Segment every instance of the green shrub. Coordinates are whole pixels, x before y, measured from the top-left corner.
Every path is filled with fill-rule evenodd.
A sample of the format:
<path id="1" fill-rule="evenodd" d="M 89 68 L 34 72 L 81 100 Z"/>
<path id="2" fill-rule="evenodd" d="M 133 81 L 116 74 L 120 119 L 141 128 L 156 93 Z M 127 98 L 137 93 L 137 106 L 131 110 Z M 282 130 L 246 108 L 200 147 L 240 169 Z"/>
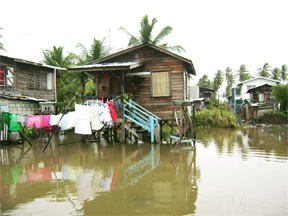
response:
<path id="1" fill-rule="evenodd" d="M 204 127 L 209 126 L 209 127 L 226 128 L 236 128 L 237 126 L 237 121 L 236 116 L 234 113 L 218 108 L 214 108 L 210 110 L 206 109 L 205 109 L 201 111 L 197 111 L 195 114 L 196 126 L 200 127 Z"/>
<path id="2" fill-rule="evenodd" d="M 260 118 L 259 116 L 258 123 L 273 124 L 288 124 L 288 116 L 284 112 L 274 111 L 275 110 L 267 112 L 262 116 Z"/>

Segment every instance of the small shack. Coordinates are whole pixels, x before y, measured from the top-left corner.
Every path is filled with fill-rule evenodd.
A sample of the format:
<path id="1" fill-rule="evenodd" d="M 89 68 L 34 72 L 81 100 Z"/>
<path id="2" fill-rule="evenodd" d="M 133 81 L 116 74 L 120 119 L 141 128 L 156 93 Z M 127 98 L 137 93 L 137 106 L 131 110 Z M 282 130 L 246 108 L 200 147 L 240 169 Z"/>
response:
<path id="1" fill-rule="evenodd" d="M 143 44 L 123 50 L 88 64 L 69 68 L 67 72 L 78 72 L 82 73 L 82 95 L 83 103 L 88 100 L 106 99 L 113 98 L 124 98 L 133 100 L 134 105 L 129 104 L 129 107 L 138 105 L 149 113 L 153 118 L 157 118 L 157 122 L 162 127 L 166 122 L 171 120 L 171 113 L 173 109 L 173 100 L 183 101 L 188 99 L 188 92 L 189 80 L 192 75 L 197 75 L 194 66 L 191 60 L 178 55 L 174 53 L 149 43 L 143 43 Z M 88 97 L 84 95 L 84 72 L 91 74 L 94 78 L 96 88 L 94 96 Z M 120 111 L 119 115 L 122 117 L 122 121 L 125 122 L 125 112 L 122 116 Z"/>

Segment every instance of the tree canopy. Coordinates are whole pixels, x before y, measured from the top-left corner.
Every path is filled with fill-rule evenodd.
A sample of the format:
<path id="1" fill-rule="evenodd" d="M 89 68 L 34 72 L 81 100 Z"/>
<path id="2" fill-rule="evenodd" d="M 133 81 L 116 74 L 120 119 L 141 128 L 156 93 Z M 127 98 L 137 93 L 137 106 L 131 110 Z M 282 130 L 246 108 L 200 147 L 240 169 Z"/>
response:
<path id="1" fill-rule="evenodd" d="M 197 82 L 197 86 L 201 87 L 206 88 L 212 89 L 213 87 L 212 88 L 212 83 L 207 75 L 203 75 L 203 77 L 199 79 L 198 84 Z"/>
<path id="2" fill-rule="evenodd" d="M 106 45 L 106 39 L 105 37 L 101 40 L 97 40 L 94 38 L 89 50 L 85 48 L 85 47 L 83 44 L 79 43 L 75 46 L 81 50 L 81 52 L 80 54 L 75 56 L 78 61 L 77 63 L 78 65 L 82 65 L 93 61 L 104 57 L 108 55 L 109 54 L 109 50 Z"/>
<path id="3" fill-rule="evenodd" d="M 284 85 L 285 84 L 279 84 L 277 85 L 272 87 L 271 90 L 272 88 L 272 93 L 275 97 L 276 101 L 279 103 L 281 103 L 281 110 L 283 111 L 287 111 L 288 107 L 288 84 Z"/>
<path id="4" fill-rule="evenodd" d="M 73 96 L 78 95 L 79 97 L 80 87 L 80 83 L 79 78 L 79 74 L 72 73 L 68 73 L 64 71 L 60 70 L 57 70 L 56 74 L 57 100 L 59 102 L 68 102 Z M 59 47 L 53 46 L 53 48 L 51 49 L 42 50 L 43 54 L 43 60 L 42 62 L 49 65 L 64 68 L 68 68 L 68 67 L 73 65 L 74 60 L 74 56 L 71 52 L 66 56 L 65 57 L 63 53 L 64 47 L 60 46 Z"/>
<path id="5" fill-rule="evenodd" d="M 249 79 L 252 78 L 252 77 L 248 70 L 247 69 L 245 64 L 242 64 L 240 67 L 239 71 L 238 69 L 239 81 L 241 82 Z"/>
<path id="6" fill-rule="evenodd" d="M 271 65 L 270 67 L 269 63 L 266 62 L 266 64 L 265 62 L 262 68 L 261 66 L 258 70 L 258 75 L 264 77 L 270 77 L 270 71 Z"/>
<path id="7" fill-rule="evenodd" d="M 232 87 L 235 82 L 235 77 L 233 73 L 232 68 L 228 67 L 227 66 L 226 71 L 225 78 L 227 82 L 226 91 L 226 96 L 227 96 L 231 95 L 231 91 Z"/>
<path id="8" fill-rule="evenodd" d="M 140 26 L 139 35 L 134 35 L 124 28 L 124 27 L 120 26 L 119 30 L 120 29 L 130 37 L 128 44 L 128 47 L 139 45 L 143 43 L 148 42 L 152 44 L 171 51 L 181 52 L 186 50 L 181 46 L 179 45 L 173 46 L 169 46 L 168 43 L 162 43 L 161 45 L 161 41 L 171 33 L 173 29 L 171 26 L 165 26 L 153 39 L 153 35 L 152 33 L 154 29 L 155 25 L 158 21 L 155 17 L 152 20 L 150 24 L 149 20 L 148 15 L 146 15 L 141 19 L 140 24 Z"/>
<path id="9" fill-rule="evenodd" d="M 0 50 L 5 50 L 6 51 L 2 43 L 0 43 Z M 1 30 L 4 28 L 0 27 L 0 31 Z M 2 38 L 2 35 L 0 35 L 0 38 Z"/>

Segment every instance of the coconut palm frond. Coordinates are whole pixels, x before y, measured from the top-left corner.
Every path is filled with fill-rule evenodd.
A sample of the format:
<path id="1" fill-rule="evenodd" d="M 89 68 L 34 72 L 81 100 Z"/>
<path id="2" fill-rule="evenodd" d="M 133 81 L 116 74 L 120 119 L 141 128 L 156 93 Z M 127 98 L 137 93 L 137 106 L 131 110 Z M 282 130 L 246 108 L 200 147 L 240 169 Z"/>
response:
<path id="1" fill-rule="evenodd" d="M 125 33 L 126 33 L 128 37 L 130 37 L 128 44 L 128 47 L 130 47 L 141 44 L 141 43 L 137 37 L 136 37 L 124 28 L 120 26 L 119 30 L 121 30 Z"/>
<path id="2" fill-rule="evenodd" d="M 155 38 L 154 38 L 152 43 L 156 45 L 159 44 L 160 40 L 161 41 L 167 36 L 172 33 L 173 28 L 171 26 L 167 26 L 163 28 Z"/>

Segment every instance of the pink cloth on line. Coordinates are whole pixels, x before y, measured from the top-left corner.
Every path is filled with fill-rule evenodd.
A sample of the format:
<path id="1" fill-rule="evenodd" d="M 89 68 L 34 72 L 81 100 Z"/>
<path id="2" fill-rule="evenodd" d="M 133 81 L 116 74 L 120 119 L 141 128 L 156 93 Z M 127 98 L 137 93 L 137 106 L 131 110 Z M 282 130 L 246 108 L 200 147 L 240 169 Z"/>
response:
<path id="1" fill-rule="evenodd" d="M 26 127 L 30 128 L 34 128 L 33 127 L 35 123 L 34 118 L 34 116 L 28 116 Z"/>
<path id="2" fill-rule="evenodd" d="M 28 116 L 26 127 L 33 128 L 35 124 L 36 128 L 40 129 L 39 128 L 43 127 L 42 122 L 42 117 L 40 116 Z"/>
<path id="3" fill-rule="evenodd" d="M 42 126 L 45 127 L 51 127 L 50 122 L 50 115 L 42 115 Z"/>
<path id="4" fill-rule="evenodd" d="M 43 127 L 42 122 L 42 116 L 34 116 L 34 120 L 36 128 L 38 129 Z"/>

